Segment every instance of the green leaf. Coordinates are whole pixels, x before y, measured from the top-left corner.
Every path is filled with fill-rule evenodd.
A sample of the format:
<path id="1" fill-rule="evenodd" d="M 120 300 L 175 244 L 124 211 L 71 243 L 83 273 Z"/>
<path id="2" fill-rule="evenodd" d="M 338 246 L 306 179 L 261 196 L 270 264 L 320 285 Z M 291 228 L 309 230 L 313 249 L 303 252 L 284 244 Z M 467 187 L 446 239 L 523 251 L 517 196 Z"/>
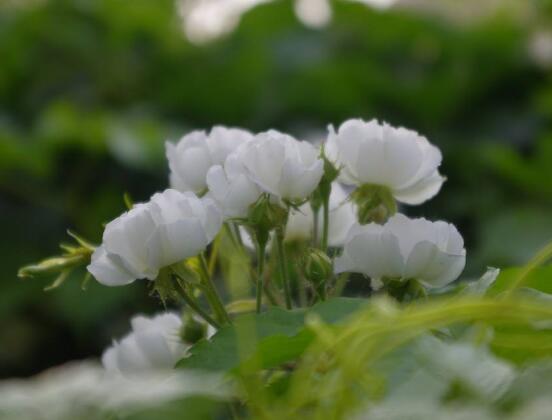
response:
<path id="1" fill-rule="evenodd" d="M 537 267 L 528 274 L 522 286 L 526 288 L 534 289 L 545 293 L 552 294 L 552 265 Z M 488 294 L 492 295 L 496 295 L 510 289 L 511 287 L 519 277 L 522 274 L 523 268 L 509 268 L 501 271 L 495 282 L 489 287 Z"/>
<path id="2" fill-rule="evenodd" d="M 209 341 L 204 340 L 196 344 L 190 351 L 191 355 L 179 361 L 177 367 L 182 368 L 221 371 L 230 371 L 255 358 L 260 362 L 262 368 L 274 367 L 293 360 L 300 356 L 312 341 L 313 337 L 312 333 L 304 327 L 305 317 L 310 314 L 316 314 L 326 323 L 338 323 L 367 303 L 365 299 L 341 298 L 336 298 L 315 305 L 307 310 L 301 309 L 289 311 L 278 308 L 272 308 L 260 315 L 250 314 L 239 316 L 232 325 L 224 327 Z"/>

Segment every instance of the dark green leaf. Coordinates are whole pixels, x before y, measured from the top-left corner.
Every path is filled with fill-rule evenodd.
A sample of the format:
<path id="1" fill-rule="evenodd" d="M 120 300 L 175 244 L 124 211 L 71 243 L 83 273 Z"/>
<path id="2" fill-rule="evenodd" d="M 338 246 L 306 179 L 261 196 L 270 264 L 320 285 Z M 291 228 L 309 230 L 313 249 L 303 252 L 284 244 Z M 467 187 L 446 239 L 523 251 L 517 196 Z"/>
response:
<path id="1" fill-rule="evenodd" d="M 301 309 L 289 311 L 278 308 L 271 308 L 266 312 L 259 315 L 248 314 L 238 317 L 232 326 L 223 327 L 210 341 L 201 341 L 192 348 L 190 356 L 178 362 L 178 367 L 193 369 L 200 369 L 220 371 L 229 371 L 238 367 L 241 362 L 245 362 L 257 357 L 263 368 L 274 367 L 295 359 L 301 355 L 310 343 L 313 337 L 311 333 L 304 328 L 304 321 L 307 314 L 317 314 L 326 323 L 337 323 L 356 311 L 368 301 L 363 299 L 343 298 L 336 298 L 318 304 L 307 310 Z M 238 336 L 240 345 L 238 348 Z"/>

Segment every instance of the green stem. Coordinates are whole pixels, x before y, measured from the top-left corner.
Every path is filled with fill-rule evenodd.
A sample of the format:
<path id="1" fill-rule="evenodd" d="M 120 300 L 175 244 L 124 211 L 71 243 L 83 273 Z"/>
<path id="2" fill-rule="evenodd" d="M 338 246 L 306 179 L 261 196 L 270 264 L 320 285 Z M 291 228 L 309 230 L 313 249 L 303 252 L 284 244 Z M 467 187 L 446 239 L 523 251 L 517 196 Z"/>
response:
<path id="1" fill-rule="evenodd" d="M 322 237 L 321 250 L 327 253 L 328 242 L 329 220 L 329 198 L 331 190 L 324 196 L 323 203 L 323 226 Z"/>
<path id="2" fill-rule="evenodd" d="M 333 293 L 334 296 L 341 296 L 342 293 L 344 289 L 349 278 L 350 273 L 342 273 L 337 276 L 337 279 Z"/>
<path id="3" fill-rule="evenodd" d="M 312 247 L 317 247 L 318 245 L 318 234 L 319 214 L 319 208 L 313 209 L 315 208 L 312 209 L 313 213 L 313 243 Z"/>
<path id="4" fill-rule="evenodd" d="M 211 317 L 207 312 L 203 310 L 193 298 L 188 294 L 186 290 L 181 278 L 175 273 L 173 273 L 174 278 L 175 278 L 178 285 L 177 291 L 187 305 L 203 319 L 214 327 L 218 329 L 220 328 L 220 324 Z"/>
<path id="5" fill-rule="evenodd" d="M 278 227 L 276 230 L 276 241 L 278 257 L 278 261 L 283 283 L 285 300 L 287 309 L 292 309 L 292 304 L 290 288 L 290 282 L 289 275 L 286 258 L 284 246 L 284 232 L 282 227 Z"/>
<path id="6" fill-rule="evenodd" d="M 324 301 L 327 299 L 326 288 L 325 282 L 324 284 L 322 284 L 317 288 L 317 292 L 321 300 Z"/>
<path id="7" fill-rule="evenodd" d="M 232 323 L 222 301 L 215 288 L 209 275 L 207 264 L 203 254 L 199 256 L 200 264 L 200 276 L 202 281 L 205 294 L 206 297 L 220 321 L 223 323 Z"/>
<path id="8" fill-rule="evenodd" d="M 257 262 L 257 274 L 256 297 L 256 309 L 257 313 L 261 313 L 262 299 L 262 294 L 264 286 L 264 272 L 265 252 L 265 248 L 266 244 L 262 244 L 257 241 L 256 240 Z"/>

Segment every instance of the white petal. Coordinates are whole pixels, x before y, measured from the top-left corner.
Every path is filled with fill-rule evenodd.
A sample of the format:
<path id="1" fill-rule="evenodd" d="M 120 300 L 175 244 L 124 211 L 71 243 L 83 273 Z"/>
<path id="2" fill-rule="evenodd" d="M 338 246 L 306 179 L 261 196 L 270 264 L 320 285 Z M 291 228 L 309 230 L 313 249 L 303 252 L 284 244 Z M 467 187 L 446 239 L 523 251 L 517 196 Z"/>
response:
<path id="1" fill-rule="evenodd" d="M 214 126 L 210 132 L 207 140 L 211 155 L 212 162 L 215 164 L 223 164 L 228 155 L 237 149 L 242 144 L 253 139 L 253 134 L 248 131 L 242 129 L 225 127 L 223 126 Z"/>
<path id="2" fill-rule="evenodd" d="M 265 191 L 273 194 L 278 195 L 278 184 L 280 180 L 285 159 L 285 147 L 283 141 L 272 132 L 258 134 L 254 142 L 249 143 L 251 146 L 244 153 L 244 158 L 243 163 L 248 170 L 252 180 L 258 184 Z"/>
<path id="3" fill-rule="evenodd" d="M 300 200 L 308 197 L 318 185 L 323 174 L 323 160 L 316 160 L 309 168 L 303 166 L 298 162 L 289 160 L 285 162 L 282 171 L 282 175 L 277 190 L 277 195 L 283 198 L 294 200 Z"/>
<path id="4" fill-rule="evenodd" d="M 382 232 L 375 234 L 370 232 L 356 237 L 347 245 L 347 250 L 348 254 L 353 260 L 358 268 L 365 274 L 373 278 L 390 277 L 400 277 L 404 267 L 404 261 L 399 249 L 398 239 L 392 234 L 387 232 Z"/>
<path id="5" fill-rule="evenodd" d="M 347 202 L 330 211 L 329 218 L 330 218 L 329 223 L 328 241 L 329 245 L 335 247 L 343 245 L 346 239 L 347 233 L 353 225 L 357 222 L 356 217 L 356 213 L 353 205 L 351 202 Z M 322 222 L 319 217 L 321 230 Z"/>
<path id="6" fill-rule="evenodd" d="M 385 180 L 383 184 L 392 187 L 403 185 L 411 180 L 417 173 L 422 163 L 424 155 L 417 142 L 417 133 L 401 128 L 394 128 L 385 124 L 383 128 L 385 137 L 383 161 L 385 162 Z"/>
<path id="7" fill-rule="evenodd" d="M 385 225 L 386 229 L 390 231 L 400 239 L 400 247 L 402 255 L 407 258 L 416 244 L 422 241 L 428 241 L 434 244 L 438 239 L 437 231 L 434 226 L 433 223 L 423 218 L 414 219 L 410 219 L 403 214 L 397 213 L 389 219 Z"/>
<path id="8" fill-rule="evenodd" d="M 413 185 L 402 189 L 394 189 L 393 192 L 394 197 L 400 202 L 411 205 L 418 205 L 432 198 L 440 191 L 441 187 L 445 180 L 436 170 L 431 176 L 422 179 Z"/>
<path id="9" fill-rule="evenodd" d="M 117 365 L 123 374 L 131 375 L 134 373 L 142 371 L 146 369 L 151 369 L 151 365 L 137 344 L 134 334 L 131 334 L 122 339 L 120 343 L 116 344 L 117 351 L 116 356 Z"/>
<path id="10" fill-rule="evenodd" d="M 151 214 L 149 205 L 137 204 L 130 210 L 106 225 L 103 236 L 103 244 L 107 252 L 110 256 L 115 255 L 120 257 L 124 262 L 126 267 L 132 269 L 132 272 L 143 272 L 147 271 L 146 251 L 144 245 L 155 229 L 155 224 Z"/>
<path id="11" fill-rule="evenodd" d="M 159 331 L 151 330 L 140 332 L 135 334 L 135 338 L 137 346 L 140 347 L 142 353 L 148 361 L 148 364 L 157 369 L 169 369 L 173 367 L 176 361 L 172 353 L 165 340 L 164 335 Z"/>
<path id="12" fill-rule="evenodd" d="M 92 274 L 97 281 L 107 286 L 117 286 L 129 284 L 136 280 L 136 277 L 123 266 L 117 263 L 116 259 L 110 258 L 106 252 L 104 247 L 100 245 L 94 252 L 91 259 L 91 263 L 87 266 L 87 270 Z"/>
<path id="13" fill-rule="evenodd" d="M 222 215 L 221 211 L 217 206 L 214 201 L 208 198 L 204 198 L 202 201 L 204 206 L 205 218 L 203 225 L 204 230 L 207 241 L 207 244 L 211 242 L 219 232 L 222 226 Z"/>
<path id="14" fill-rule="evenodd" d="M 114 372 L 120 372 L 117 363 L 117 350 L 115 346 L 111 346 L 102 354 L 101 361 L 103 366 L 107 371 Z"/>
<path id="15" fill-rule="evenodd" d="M 208 239 L 202 225 L 195 218 L 189 218 L 163 225 L 159 225 L 146 245 L 148 253 L 148 262 L 150 267 L 159 269 L 190 257 L 198 255 L 208 244 Z"/>
<path id="16" fill-rule="evenodd" d="M 354 261 L 350 258 L 345 251 L 341 256 L 337 257 L 334 261 L 334 273 L 339 274 L 345 272 L 358 272 L 358 268 L 356 266 Z"/>
<path id="17" fill-rule="evenodd" d="M 222 166 L 218 165 L 211 167 L 207 174 L 206 179 L 209 190 L 217 200 L 224 200 L 228 192 L 229 188 L 229 182 L 224 170 Z"/>
<path id="18" fill-rule="evenodd" d="M 425 241 L 417 243 L 408 258 L 404 274 L 404 278 L 411 278 L 418 279 L 427 286 L 434 287 L 446 285 L 457 278 L 463 270 L 465 263 L 465 255 L 455 255 L 446 253 L 440 250 L 435 244 Z"/>
<path id="19" fill-rule="evenodd" d="M 187 184 L 191 186 L 194 192 L 200 192 L 206 188 L 206 184 L 205 179 L 207 172 L 212 165 L 211 157 L 205 147 L 193 147 L 179 153 L 179 158 L 178 167 L 176 171 L 179 175 Z"/>

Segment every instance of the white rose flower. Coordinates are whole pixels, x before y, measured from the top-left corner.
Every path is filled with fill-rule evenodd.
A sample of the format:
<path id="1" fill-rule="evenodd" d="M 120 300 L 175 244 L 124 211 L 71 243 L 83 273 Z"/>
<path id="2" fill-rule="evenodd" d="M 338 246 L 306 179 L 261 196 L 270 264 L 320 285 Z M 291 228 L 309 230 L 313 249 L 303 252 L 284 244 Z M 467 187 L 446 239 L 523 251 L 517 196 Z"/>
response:
<path id="1" fill-rule="evenodd" d="M 169 162 L 171 187 L 183 192 L 192 191 L 198 194 L 202 193 L 207 189 L 206 178 L 207 172 L 212 166 L 222 164 L 228 155 L 238 148 L 241 144 L 253 138 L 252 134 L 245 130 L 220 126 L 214 126 L 208 135 L 205 131 L 194 131 L 182 137 L 177 144 L 166 142 L 166 155 Z"/>
<path id="2" fill-rule="evenodd" d="M 329 211 L 328 242 L 330 246 L 337 247 L 343 245 L 347 234 L 350 229 L 356 222 L 356 213 L 353 202 L 347 200 L 348 195 L 342 186 L 337 183 L 333 183 L 330 196 Z M 309 203 L 306 203 L 297 210 L 291 210 L 285 232 L 285 240 L 309 240 L 312 238 L 313 222 L 313 213 Z M 318 223 L 318 237 L 322 237 L 323 222 L 322 211 L 320 211 Z"/>
<path id="3" fill-rule="evenodd" d="M 358 119 L 350 119 L 342 124 L 336 132 L 331 125 L 329 129 L 329 135 L 325 150 L 328 159 L 341 168 L 340 180 L 346 184 L 358 186 L 368 184 L 388 187 L 397 201 L 413 205 L 422 203 L 436 195 L 444 181 L 438 170 L 442 157 L 441 152 L 424 137 L 413 131 L 403 128 L 396 128 L 374 120 L 368 122 Z"/>
<path id="4" fill-rule="evenodd" d="M 161 193 L 155 194 L 148 203 L 138 204 L 133 208 L 108 224 L 104 231 L 102 245 L 94 251 L 88 270 L 100 283 L 111 286 L 128 284 L 139 278 L 155 279 L 162 268 L 198 254 L 212 241 L 220 229 L 222 222 L 220 210 L 212 200 L 199 198 L 192 193 L 183 193 L 169 189 Z"/>
<path id="5" fill-rule="evenodd" d="M 428 287 L 437 287 L 445 285 L 456 279 L 464 269 L 466 256 L 463 239 L 457 230 L 453 225 L 441 221 L 431 222 L 425 219 L 410 219 L 401 214 L 396 214 L 383 225 L 372 223 L 364 226 L 356 225 L 349 231 L 342 255 L 335 260 L 335 272 L 360 272 L 377 281 L 385 277 L 400 279 L 416 279 Z"/>
<path id="6" fill-rule="evenodd" d="M 131 321 L 132 331 L 119 342 L 115 341 L 102 355 L 102 363 L 107 371 L 120 373 L 127 377 L 146 371 L 157 370 L 171 370 L 178 360 L 183 357 L 188 347 L 179 339 L 179 333 L 182 323 L 180 317 L 172 313 L 163 313 L 150 318 L 143 316 L 135 316 Z"/>
<path id="7" fill-rule="evenodd" d="M 300 200 L 307 198 L 317 186 L 323 174 L 323 161 L 319 157 L 319 150 L 309 143 L 304 141 L 299 141 L 288 135 L 274 130 L 270 130 L 257 135 L 254 140 L 243 144 L 237 152 L 239 160 L 245 169 L 246 175 L 264 191 L 271 194 L 277 199 Z"/>
<path id="8" fill-rule="evenodd" d="M 132 331 L 118 342 L 114 341 L 113 345 L 103 352 L 102 363 L 107 372 L 119 373 L 125 376 L 133 376 L 150 371 L 156 371 L 171 370 L 179 359 L 186 356 L 190 345 L 183 342 L 179 335 L 183 325 L 180 317 L 173 313 L 168 312 L 149 317 L 139 315 L 132 318 L 131 323 Z M 206 336 L 208 340 L 215 333 L 215 329 L 210 325 L 206 325 Z M 195 321 L 205 325 L 205 322 L 194 316 Z"/>

